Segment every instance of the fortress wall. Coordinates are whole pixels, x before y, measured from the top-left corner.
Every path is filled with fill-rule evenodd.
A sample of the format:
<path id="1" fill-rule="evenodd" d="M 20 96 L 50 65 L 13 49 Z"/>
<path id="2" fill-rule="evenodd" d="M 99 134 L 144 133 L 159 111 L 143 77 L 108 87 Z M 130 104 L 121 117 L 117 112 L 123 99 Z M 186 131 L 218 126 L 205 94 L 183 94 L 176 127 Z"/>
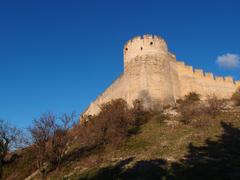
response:
<path id="1" fill-rule="evenodd" d="M 84 114 L 89 115 L 97 114 L 100 111 L 99 106 L 104 103 L 111 101 L 112 99 L 123 98 L 131 106 L 133 101 L 136 99 L 142 99 L 145 107 L 152 107 L 164 103 L 175 102 L 176 100 L 193 91 L 201 94 L 203 99 L 209 95 L 214 93 L 216 95 L 223 98 L 227 98 L 231 96 L 238 86 L 240 86 L 240 81 L 233 81 L 232 76 L 223 77 L 219 76 L 215 76 L 211 73 L 206 73 L 199 69 L 195 69 L 191 66 L 187 66 L 184 62 L 179 61 L 175 61 L 173 57 L 168 54 L 162 55 L 161 56 L 157 55 L 144 55 L 135 57 L 127 66 L 124 73 L 116 80 L 92 103 L 90 105 Z"/>
<path id="2" fill-rule="evenodd" d="M 147 85 L 147 89 L 152 102 L 156 104 L 161 103 L 167 102 L 171 100 L 173 100 L 171 77 L 169 59 L 168 61 L 167 56 L 160 56 L 156 55 L 154 56 L 147 56 L 144 60 L 146 64 L 145 67 L 146 74 L 147 80 L 146 79 Z"/>
<path id="3" fill-rule="evenodd" d="M 240 81 L 235 81 L 235 85 L 240 88 Z"/>
<path id="4" fill-rule="evenodd" d="M 186 66 L 183 62 L 177 62 L 178 67 L 179 79 L 181 86 L 180 90 L 181 92 L 181 96 L 183 96 L 187 94 L 192 91 L 196 92 L 202 95 L 204 99 L 207 95 L 213 94 L 213 93 L 219 97 L 225 98 L 229 98 L 235 90 L 236 90 L 237 86 L 234 82 L 232 77 L 228 76 L 226 77 L 216 76 L 214 77 L 212 73 L 204 73 L 203 70 L 199 69 L 194 69 L 190 66 Z"/>
<path id="5" fill-rule="evenodd" d="M 124 73 L 116 80 L 92 103 L 90 105 L 84 114 L 89 115 L 97 114 L 100 111 L 99 106 L 104 103 L 111 101 L 112 99 L 123 98 L 131 106 L 134 99 L 143 99 L 145 107 L 152 107 L 161 103 L 167 103 L 176 101 L 179 98 L 193 91 L 201 94 L 203 99 L 208 95 L 213 93 L 220 97 L 225 98 L 230 97 L 239 85 L 240 87 L 240 81 L 233 81 L 233 78 L 229 76 L 225 77 L 217 76 L 214 77 L 212 73 L 205 73 L 200 69 L 193 69 L 193 67 L 185 65 L 184 62 L 174 61 L 171 56 L 148 55 L 138 56 L 128 64 Z"/>
<path id="6" fill-rule="evenodd" d="M 214 93 L 217 97 L 227 98 L 231 96 L 238 86 L 240 88 L 240 81 L 233 81 L 233 78 L 229 76 L 225 77 L 215 76 L 211 73 L 206 73 L 200 69 L 195 69 L 191 66 L 187 66 L 183 61 L 177 61 L 175 55 L 171 54 L 168 50 L 166 42 L 161 38 L 157 36 L 147 35 L 142 36 L 138 36 L 127 42 L 124 47 L 124 73 L 115 81 L 93 102 L 90 105 L 84 113 L 86 115 L 93 115 L 99 112 L 99 106 L 104 103 L 111 101 L 112 99 L 123 98 L 132 107 L 132 102 L 136 99 L 142 100 L 144 106 L 148 108 L 156 107 L 154 105 L 174 103 L 179 98 L 181 98 L 190 92 L 196 92 L 202 95 L 202 99 L 206 98 L 209 95 Z"/>
<path id="7" fill-rule="evenodd" d="M 170 74 L 171 81 L 172 87 L 172 94 L 174 98 L 174 102 L 181 97 L 181 92 L 180 87 L 181 87 L 179 75 L 178 70 L 178 63 L 177 65 L 176 61 L 177 63 L 176 58 L 175 56 L 170 57 L 174 59 L 174 61 L 170 61 L 170 67 L 171 69 L 169 74 Z M 182 65 L 183 65 L 183 63 L 179 64 Z"/>
<path id="8" fill-rule="evenodd" d="M 178 80 L 172 81 L 172 78 L 178 77 L 176 71 L 170 66 L 170 62 L 174 62 L 171 55 L 170 57 L 167 53 L 166 55 L 146 55 L 138 56 L 131 60 L 126 68 L 124 73 L 92 103 L 90 105 L 87 110 L 84 114 L 96 114 L 100 111 L 99 106 L 102 104 L 112 100 L 112 99 L 123 98 L 131 106 L 133 101 L 136 99 L 141 99 L 144 104 L 143 104 L 146 108 L 150 108 L 160 103 L 169 102 L 169 101 L 174 102 L 174 89 L 173 85 L 177 84 Z"/>
<path id="9" fill-rule="evenodd" d="M 182 97 L 186 94 L 187 94 L 192 91 L 193 91 L 193 89 L 192 85 L 194 80 L 193 69 L 191 66 L 187 66 L 183 63 L 185 62 L 177 62 L 177 69 L 179 81 L 179 87 L 178 89 L 180 93 L 180 97 Z"/>
<path id="10" fill-rule="evenodd" d="M 111 101 L 113 99 L 123 98 L 131 107 L 133 101 L 136 99 L 145 98 L 147 94 L 143 91 L 147 89 L 146 76 L 147 78 L 146 72 L 144 66 L 144 61 L 141 59 L 144 57 L 136 57 L 135 59 L 131 61 L 128 65 L 128 69 L 116 80 L 99 96 L 97 98 L 94 102 L 92 102 L 85 112 L 84 114 L 87 115 L 91 115 L 96 114 L 100 111 L 99 106 L 104 103 Z"/>
<path id="11" fill-rule="evenodd" d="M 124 92 L 125 92 L 123 88 L 126 81 L 123 79 L 125 79 L 123 73 L 119 78 L 112 83 L 102 94 L 98 96 L 94 102 L 92 102 L 84 113 L 86 115 L 91 115 L 96 114 L 98 113 L 100 109 L 99 108 L 100 105 L 109 101 L 111 101 L 111 99 L 115 99 L 125 95 Z"/>

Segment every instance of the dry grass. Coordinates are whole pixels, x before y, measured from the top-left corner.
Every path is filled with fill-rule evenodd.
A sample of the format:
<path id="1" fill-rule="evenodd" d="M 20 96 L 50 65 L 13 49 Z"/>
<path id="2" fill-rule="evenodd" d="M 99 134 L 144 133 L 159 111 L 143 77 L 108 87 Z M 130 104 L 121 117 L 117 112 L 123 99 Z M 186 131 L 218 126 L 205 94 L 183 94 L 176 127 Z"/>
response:
<path id="1" fill-rule="evenodd" d="M 134 167 L 135 169 L 139 168 L 139 163 L 150 167 L 154 164 L 165 163 L 169 166 L 173 163 L 178 163 L 182 161 L 189 152 L 189 146 L 190 144 L 195 147 L 202 147 L 206 146 L 207 139 L 210 141 L 218 141 L 223 132 L 222 122 L 226 123 L 230 123 L 236 128 L 240 128 L 240 113 L 238 109 L 234 109 L 226 112 L 218 113 L 215 118 L 207 114 L 204 116 L 196 118 L 195 120 L 188 124 L 181 123 L 178 117 L 168 117 L 164 120 L 162 120 L 162 114 L 158 115 L 148 115 L 149 119 L 148 122 L 140 126 L 135 135 L 130 136 L 123 145 L 119 147 L 116 147 L 110 144 L 100 148 L 87 150 L 84 153 L 77 151 L 77 147 L 81 144 L 79 141 L 68 151 L 68 155 L 75 155 L 64 161 L 61 171 L 54 171 L 49 174 L 49 179 L 93 179 L 96 177 L 106 178 L 110 174 L 115 173 L 115 179 L 122 176 L 121 172 L 127 172 Z M 20 177 L 25 177 L 20 173 L 25 171 L 29 167 L 26 161 L 18 161 L 13 164 L 9 164 L 5 169 L 5 175 L 14 174 Z M 158 159 L 165 160 L 163 161 L 154 161 Z M 12 172 L 16 167 L 17 169 L 14 173 Z M 160 121 L 156 120 L 160 116 Z M 33 162 L 32 158 L 29 162 Z"/>
<path id="2" fill-rule="evenodd" d="M 118 162 L 133 156 L 135 158 L 124 168 L 129 168 L 139 161 L 145 161 L 155 159 L 165 159 L 169 163 L 178 162 L 185 157 L 188 152 L 190 143 L 195 146 L 204 146 L 206 142 L 206 139 L 213 140 L 218 140 L 218 137 L 224 132 L 220 122 L 232 123 L 235 127 L 240 128 L 240 113 L 235 113 L 230 112 L 217 115 L 214 119 L 210 116 L 204 117 L 208 119 L 208 123 L 204 125 L 204 124 L 199 128 L 193 123 L 186 125 L 178 122 L 176 118 L 170 118 L 165 122 L 160 123 L 153 118 L 141 127 L 138 134 L 129 138 L 123 146 L 117 149 L 109 146 L 96 153 L 83 158 L 79 161 L 72 164 L 73 167 L 79 166 L 81 170 L 78 169 L 74 174 L 72 168 L 68 167 L 69 173 L 73 173 L 71 177 L 72 179 L 76 178 L 91 179 L 91 177 L 95 177 L 104 167 L 113 167 Z M 175 124 L 174 129 L 172 126 L 173 122 Z"/>

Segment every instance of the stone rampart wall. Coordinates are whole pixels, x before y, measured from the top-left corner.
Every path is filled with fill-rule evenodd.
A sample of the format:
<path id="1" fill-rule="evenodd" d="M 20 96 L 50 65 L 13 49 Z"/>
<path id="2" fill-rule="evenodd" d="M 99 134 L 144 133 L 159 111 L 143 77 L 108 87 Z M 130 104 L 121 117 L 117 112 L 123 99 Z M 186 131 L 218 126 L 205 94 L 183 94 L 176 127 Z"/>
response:
<path id="1" fill-rule="evenodd" d="M 174 103 L 178 99 L 191 92 L 198 92 L 204 100 L 208 95 L 214 94 L 221 98 L 229 98 L 240 84 L 240 81 L 234 81 L 232 77 L 229 76 L 225 77 L 215 76 L 211 73 L 207 73 L 200 69 L 195 69 L 191 66 L 185 65 L 185 62 L 177 61 L 175 56 L 169 52 L 166 42 L 160 36 L 147 35 L 142 36 L 138 36 L 128 41 L 124 47 L 124 73 L 115 81 L 93 102 L 90 105 L 84 113 L 86 115 L 91 115 L 99 113 L 99 106 L 113 99 L 122 98 L 131 106 L 134 99 L 142 99 L 145 106 L 150 108 L 156 105 L 163 104 Z"/>
<path id="2" fill-rule="evenodd" d="M 178 62 L 180 61 L 176 62 L 178 65 L 178 71 L 180 84 L 180 88 L 181 96 L 183 96 L 188 93 L 192 91 L 196 92 L 200 94 L 204 97 L 211 94 L 215 94 L 220 97 L 225 98 L 229 98 L 236 89 L 239 84 L 239 82 L 238 81 L 234 81 L 232 77 L 230 76 L 223 77 L 219 76 L 215 76 L 211 73 L 207 73 L 200 69 L 194 69 L 192 68 L 194 67 L 185 65 L 184 62 Z"/>

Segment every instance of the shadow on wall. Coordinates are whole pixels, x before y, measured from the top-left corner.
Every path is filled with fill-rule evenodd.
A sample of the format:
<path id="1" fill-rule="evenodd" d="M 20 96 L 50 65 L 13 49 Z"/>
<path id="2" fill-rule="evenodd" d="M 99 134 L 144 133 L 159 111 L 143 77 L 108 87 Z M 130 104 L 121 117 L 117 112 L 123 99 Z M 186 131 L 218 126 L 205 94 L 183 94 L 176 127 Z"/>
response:
<path id="1" fill-rule="evenodd" d="M 119 179 L 134 180 L 168 179 L 173 180 L 177 179 L 186 180 L 190 179 L 197 180 L 195 179 L 223 180 L 236 180 L 240 179 L 240 129 L 234 128 L 231 124 L 227 124 L 222 122 L 222 127 L 224 131 L 217 141 L 206 140 L 206 145 L 198 147 L 189 144 L 189 148 L 188 153 L 180 162 L 172 164 L 168 164 L 166 160 L 162 159 L 158 159 L 145 161 L 137 161 L 134 165 L 127 168 L 126 166 L 133 162 L 134 158 L 132 157 L 119 162 L 114 166 L 103 168 L 99 170 L 95 176 L 90 178 L 86 177 L 79 179 L 99 179 L 110 180 Z"/>
<path id="2" fill-rule="evenodd" d="M 154 111 L 161 111 L 163 106 L 163 104 L 161 100 L 152 98 L 150 95 L 148 90 L 143 90 L 139 92 L 138 98 L 142 103 L 144 108 L 153 110 Z"/>

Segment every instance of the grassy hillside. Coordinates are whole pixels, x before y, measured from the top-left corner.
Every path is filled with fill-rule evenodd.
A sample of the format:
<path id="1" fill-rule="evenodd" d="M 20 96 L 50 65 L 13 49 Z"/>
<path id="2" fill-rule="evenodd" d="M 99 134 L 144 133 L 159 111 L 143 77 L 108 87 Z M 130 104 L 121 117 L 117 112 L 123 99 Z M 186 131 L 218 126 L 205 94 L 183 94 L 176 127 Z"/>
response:
<path id="1" fill-rule="evenodd" d="M 135 130 L 133 134 L 119 146 L 105 145 L 107 146 L 87 150 L 83 152 L 79 147 L 81 143 L 78 140 L 70 149 L 60 168 L 58 169 L 49 170 L 48 175 L 48 179 L 117 179 L 240 179 L 240 111 L 236 108 L 219 113 L 215 118 L 206 114 L 199 119 L 187 124 L 182 123 L 178 117 L 174 116 L 163 118 L 161 114 L 154 114 L 150 115 L 148 121 Z M 13 161 L 4 166 L 4 179 L 23 179 L 36 171 L 34 155 L 28 150 L 25 150 Z M 40 176 L 36 175 L 31 179 L 40 179 Z"/>
<path id="2" fill-rule="evenodd" d="M 157 117 L 153 117 L 139 129 L 139 133 L 129 138 L 123 146 L 117 149 L 113 149 L 109 147 L 86 157 L 82 158 L 82 160 L 70 163 L 59 172 L 52 172 L 52 179 L 62 178 L 63 179 L 165 179 L 222 179 L 238 179 L 240 174 L 232 174 L 231 169 L 240 168 L 240 155 L 239 151 L 240 145 L 240 113 L 227 112 L 219 115 L 214 119 L 209 118 L 204 125 L 184 125 L 178 122 L 175 118 L 171 118 L 164 122 L 159 122 Z"/>

